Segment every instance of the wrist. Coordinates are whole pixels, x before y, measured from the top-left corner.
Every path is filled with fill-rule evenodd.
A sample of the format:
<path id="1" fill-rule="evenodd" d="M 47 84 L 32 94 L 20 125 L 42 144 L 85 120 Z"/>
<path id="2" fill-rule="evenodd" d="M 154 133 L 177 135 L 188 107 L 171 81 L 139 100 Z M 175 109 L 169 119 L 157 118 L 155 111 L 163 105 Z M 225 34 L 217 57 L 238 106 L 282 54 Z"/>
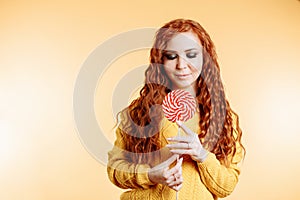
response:
<path id="1" fill-rule="evenodd" d="M 199 157 L 198 162 L 202 162 L 201 163 L 205 161 L 209 153 L 209 151 L 205 150 L 207 149 L 202 148 L 199 153 Z"/>
<path id="2" fill-rule="evenodd" d="M 152 174 L 153 176 L 151 169 L 149 169 L 147 173 L 148 178 L 150 185 L 155 185 L 156 184 L 153 179 L 153 178 Z"/>

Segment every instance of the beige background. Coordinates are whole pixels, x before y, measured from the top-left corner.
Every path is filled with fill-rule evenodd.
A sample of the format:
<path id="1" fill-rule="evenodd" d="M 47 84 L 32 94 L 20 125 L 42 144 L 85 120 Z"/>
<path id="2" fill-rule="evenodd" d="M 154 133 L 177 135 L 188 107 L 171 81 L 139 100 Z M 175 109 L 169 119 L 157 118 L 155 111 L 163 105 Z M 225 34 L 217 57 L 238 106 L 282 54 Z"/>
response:
<path id="1" fill-rule="evenodd" d="M 79 1 L 0 1 L 0 199 L 7 200 L 74 199 L 118 199 L 122 191 L 110 183 L 106 174 L 106 167 L 95 160 L 86 150 L 80 142 L 73 117 L 72 98 L 75 81 L 82 64 L 91 52 L 100 44 L 112 36 L 128 30 L 144 27 L 158 27 L 170 20 L 182 17 L 197 20 L 207 29 L 216 45 L 227 94 L 234 110 L 239 113 L 244 135 L 243 140 L 247 150 L 247 156 L 243 165 L 240 181 L 232 195 L 226 199 L 271 199 L 299 199 L 300 162 L 299 158 L 300 80 L 300 2 L 296 0 L 219 1 L 215 0 L 175 1 L 87 1 L 83 3 Z M 125 55 L 112 64 L 111 68 L 99 83 L 98 89 L 106 85 L 104 103 L 99 103 L 102 94 L 96 91 L 96 111 L 98 121 L 105 131 L 107 137 L 111 142 L 115 138 L 110 130 L 114 123 L 111 111 L 105 104 L 109 102 L 110 94 L 119 78 L 130 69 L 148 62 L 148 52 L 144 50 Z"/>

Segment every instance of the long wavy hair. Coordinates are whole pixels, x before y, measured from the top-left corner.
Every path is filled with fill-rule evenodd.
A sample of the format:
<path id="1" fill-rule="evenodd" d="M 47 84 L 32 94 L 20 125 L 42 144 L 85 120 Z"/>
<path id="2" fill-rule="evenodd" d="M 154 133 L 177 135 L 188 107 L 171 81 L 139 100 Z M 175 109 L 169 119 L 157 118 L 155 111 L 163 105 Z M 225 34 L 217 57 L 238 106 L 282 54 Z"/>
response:
<path id="1" fill-rule="evenodd" d="M 165 73 L 163 63 L 164 51 L 170 39 L 179 33 L 191 31 L 198 36 L 203 48 L 203 64 L 201 74 L 197 79 L 196 98 L 200 114 L 199 126 L 200 130 L 198 136 L 205 148 L 216 155 L 221 164 L 228 166 L 232 161 L 233 156 L 237 151 L 237 145 L 240 145 L 245 153 L 245 149 L 241 143 L 242 132 L 239 126 L 239 120 L 238 116 L 231 108 L 228 101 L 225 96 L 224 88 L 221 80 L 220 71 L 215 46 L 210 37 L 203 27 L 198 23 L 192 20 L 182 19 L 176 19 L 167 23 L 158 30 L 156 34 L 153 46 L 150 52 L 150 63 L 145 72 L 145 83 L 143 87 L 140 91 L 140 96 L 136 99 L 122 112 L 121 125 L 125 142 L 125 150 L 133 153 L 129 159 L 135 162 L 147 162 L 148 158 L 147 153 L 155 152 L 160 149 L 159 132 L 159 126 L 163 116 L 161 107 L 156 105 L 161 105 L 164 98 L 171 90 L 171 82 Z"/>

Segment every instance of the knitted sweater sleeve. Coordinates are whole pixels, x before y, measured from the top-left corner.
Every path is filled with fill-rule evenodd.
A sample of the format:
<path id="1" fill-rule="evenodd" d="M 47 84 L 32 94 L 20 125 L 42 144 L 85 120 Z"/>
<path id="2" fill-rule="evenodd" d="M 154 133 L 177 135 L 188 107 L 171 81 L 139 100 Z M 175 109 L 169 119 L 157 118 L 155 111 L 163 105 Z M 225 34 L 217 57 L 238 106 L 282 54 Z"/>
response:
<path id="1" fill-rule="evenodd" d="M 116 140 L 114 146 L 112 150 L 108 152 L 108 161 L 107 170 L 108 176 L 112 183 L 119 187 L 124 189 L 143 188 L 149 188 L 153 183 L 149 180 L 148 175 L 148 171 L 150 168 L 150 166 L 146 164 L 137 164 L 130 162 L 127 158 L 126 153 L 129 153 L 124 150 L 125 142 L 122 136 L 122 132 L 119 127 L 116 131 Z"/>
<path id="2" fill-rule="evenodd" d="M 210 153 L 209 154 L 207 158 L 204 162 L 201 163 L 197 162 L 200 173 L 201 179 L 210 192 L 218 197 L 223 198 L 229 195 L 234 189 L 238 181 L 238 176 L 240 173 L 239 166 L 238 168 L 237 164 L 233 164 L 229 167 L 226 167 L 220 164 L 220 163 L 217 159 L 214 154 Z"/>
<path id="3" fill-rule="evenodd" d="M 240 169 L 239 164 L 243 157 L 243 151 L 240 145 L 237 144 L 237 149 L 232 161 L 231 165 L 228 167 L 222 165 L 213 153 L 209 153 L 205 161 L 201 163 L 202 162 L 197 163 L 199 169 L 200 175 L 202 181 L 211 193 L 220 198 L 223 198 L 231 194 L 235 187 L 238 181 L 238 177 L 240 173 Z"/>

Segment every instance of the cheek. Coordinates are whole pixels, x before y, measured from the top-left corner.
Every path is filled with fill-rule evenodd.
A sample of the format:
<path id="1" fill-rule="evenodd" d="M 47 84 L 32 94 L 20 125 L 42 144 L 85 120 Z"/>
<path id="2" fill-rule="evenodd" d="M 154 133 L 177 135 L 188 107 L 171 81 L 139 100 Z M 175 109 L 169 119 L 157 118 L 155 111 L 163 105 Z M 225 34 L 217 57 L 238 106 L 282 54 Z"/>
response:
<path id="1" fill-rule="evenodd" d="M 193 73 L 198 76 L 200 75 L 202 70 L 202 66 L 203 64 L 201 60 L 199 61 L 200 60 L 196 61 L 190 64 L 192 65 L 191 69 L 192 73 Z"/>
<path id="2" fill-rule="evenodd" d="M 165 71 L 168 72 L 173 71 L 176 67 L 176 63 L 177 62 L 173 61 L 167 60 L 169 61 L 165 61 L 164 64 Z"/>
<path id="3" fill-rule="evenodd" d="M 193 60 L 190 64 L 195 68 L 193 69 L 201 70 L 202 69 L 203 61 L 202 59 L 197 59 Z"/>
<path id="4" fill-rule="evenodd" d="M 164 69 L 167 77 L 170 77 L 172 73 L 172 71 L 169 67 L 165 66 Z"/>

